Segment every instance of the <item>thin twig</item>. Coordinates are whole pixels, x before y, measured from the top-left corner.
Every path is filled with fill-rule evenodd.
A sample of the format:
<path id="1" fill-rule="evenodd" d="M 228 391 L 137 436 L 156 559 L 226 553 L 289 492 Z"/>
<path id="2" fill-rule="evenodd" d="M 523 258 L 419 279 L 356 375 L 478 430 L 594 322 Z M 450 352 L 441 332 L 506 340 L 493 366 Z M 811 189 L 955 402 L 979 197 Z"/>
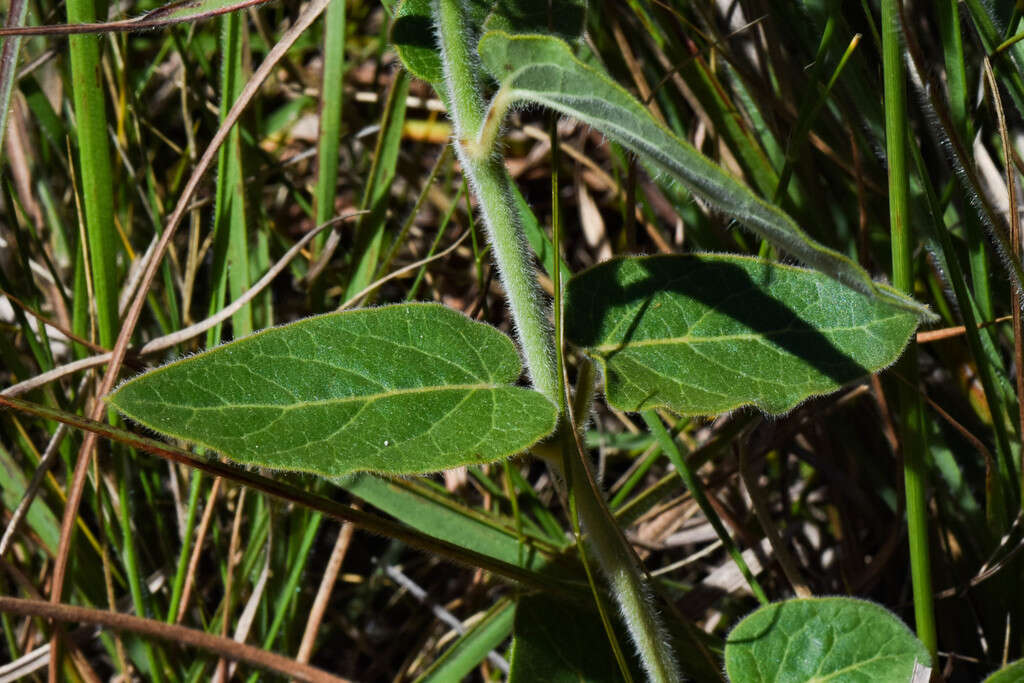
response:
<path id="1" fill-rule="evenodd" d="M 304 663 L 309 661 L 315 642 L 317 633 L 338 575 L 354 533 L 355 527 L 352 523 L 345 522 L 342 526 L 321 580 L 316 596 L 310 610 L 296 660 Z"/>
<path id="2" fill-rule="evenodd" d="M 24 616 L 50 619 L 60 622 L 83 622 L 185 645 L 190 645 L 236 661 L 244 662 L 259 668 L 313 683 L 346 683 L 347 679 L 336 676 L 322 670 L 280 655 L 202 631 L 126 614 L 38 600 L 0 596 L 0 612 Z"/>
<path id="3" fill-rule="evenodd" d="M 131 19 L 104 22 L 48 25 L 38 26 L 19 26 L 0 28 L 0 36 L 50 36 L 65 37 L 70 35 L 141 31 L 163 28 L 182 23 L 193 23 L 265 3 L 271 0 L 239 0 L 233 4 L 221 6 L 214 9 L 192 14 L 180 13 L 186 3 L 180 2 L 172 2 L 165 6 L 149 12 L 142 16 Z"/>
<path id="4" fill-rule="evenodd" d="M 221 477 L 215 477 L 196 534 L 195 543 L 191 552 L 187 569 L 185 581 L 180 599 L 178 612 L 175 618 L 175 622 L 180 624 L 184 617 L 191 595 L 194 579 L 201 553 L 201 549 L 210 523 L 221 484 L 223 480 Z"/>
<path id="5" fill-rule="evenodd" d="M 742 481 L 753 504 L 755 514 L 773 549 L 775 555 L 785 575 L 798 598 L 808 598 L 812 596 L 812 592 L 803 578 L 796 562 L 783 540 L 771 518 L 770 512 L 758 489 L 756 479 L 749 467 L 749 457 L 747 448 L 743 441 L 739 441 L 739 470 Z"/>
<path id="6" fill-rule="evenodd" d="M 364 297 L 387 282 L 413 270 L 417 269 L 436 260 L 443 258 L 453 251 L 472 233 L 469 229 L 451 245 L 443 251 L 435 255 L 410 264 L 390 273 L 386 276 L 372 283 L 345 302 L 338 307 L 338 311 L 344 310 L 354 305 Z"/>
<path id="7" fill-rule="evenodd" d="M 221 621 L 221 636 L 227 639 L 230 629 L 233 591 L 234 587 L 234 570 L 239 549 L 241 525 L 244 514 L 245 497 L 248 489 L 242 488 L 237 501 L 230 539 L 225 572 L 225 580 L 223 606 Z M 227 660 L 222 656 L 218 661 L 213 679 L 214 683 L 225 683 L 227 676 Z"/>
<path id="8" fill-rule="evenodd" d="M 939 329 L 923 331 L 916 333 L 916 341 L 918 344 L 929 343 L 947 339 L 959 336 L 966 334 L 966 326 L 962 325 Z M 1002 316 L 990 321 L 981 322 L 977 324 L 977 328 L 980 329 L 1012 320 L 1012 316 Z"/>

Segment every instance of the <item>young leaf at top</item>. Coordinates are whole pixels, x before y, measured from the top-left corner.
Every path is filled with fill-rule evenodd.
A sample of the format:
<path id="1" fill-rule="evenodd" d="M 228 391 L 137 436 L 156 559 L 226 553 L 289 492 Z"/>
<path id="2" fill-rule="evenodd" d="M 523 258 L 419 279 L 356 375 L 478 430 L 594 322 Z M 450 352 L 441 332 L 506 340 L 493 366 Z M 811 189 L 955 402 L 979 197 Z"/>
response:
<path id="1" fill-rule="evenodd" d="M 358 470 L 405 474 L 437 471 L 467 464 L 493 461 L 527 448 L 555 428 L 556 407 L 536 391 L 509 385 L 521 374 L 520 359 L 510 339 L 490 326 L 473 322 L 460 313 L 436 304 L 407 304 L 325 315 L 270 329 L 162 367 L 124 383 L 108 400 L 128 417 L 159 432 L 207 446 L 240 463 L 337 476 Z"/>
<path id="2" fill-rule="evenodd" d="M 685 415 L 715 415 L 750 403 L 771 414 L 785 413 L 811 395 L 824 394 L 895 362 L 917 326 L 917 316 L 882 299 L 865 296 L 816 271 L 733 255 L 677 255 L 627 258 L 609 261 L 575 275 L 566 288 L 566 337 L 603 365 L 609 403 L 627 412 L 665 406 Z"/>
<path id="3" fill-rule="evenodd" d="M 474 41 L 481 31 L 496 29 L 512 33 L 551 33 L 569 40 L 579 38 L 583 33 L 586 14 L 586 0 L 500 0 L 496 3 L 485 0 L 472 0 L 466 4 L 468 23 L 474 31 Z M 415 76 L 434 85 L 438 93 L 443 96 L 444 88 L 440 86 L 444 78 L 441 58 L 434 29 L 433 4 L 431 0 L 402 0 L 395 10 L 390 33 L 390 40 L 404 66 Z"/>
<path id="4" fill-rule="evenodd" d="M 737 683 L 839 681 L 875 681 L 910 682 L 916 663 L 932 665 L 927 649 L 897 617 L 877 604 L 850 598 L 827 598 L 795 599 L 762 607 L 746 617 L 732 630 L 726 642 L 725 659 L 727 676 Z"/>
<path id="5" fill-rule="evenodd" d="M 768 241 L 807 264 L 862 292 L 883 298 L 924 318 L 933 317 L 926 307 L 894 290 L 876 285 L 862 268 L 846 256 L 814 241 L 786 213 L 762 199 L 656 120 L 640 102 L 604 74 L 579 60 L 567 43 L 555 37 L 542 35 L 513 35 L 500 31 L 490 31 L 479 41 L 478 49 L 485 68 L 502 84 L 490 118 L 498 126 L 505 107 L 518 102 L 537 103 L 582 121 L 638 155 L 653 171 L 667 174 Z"/>

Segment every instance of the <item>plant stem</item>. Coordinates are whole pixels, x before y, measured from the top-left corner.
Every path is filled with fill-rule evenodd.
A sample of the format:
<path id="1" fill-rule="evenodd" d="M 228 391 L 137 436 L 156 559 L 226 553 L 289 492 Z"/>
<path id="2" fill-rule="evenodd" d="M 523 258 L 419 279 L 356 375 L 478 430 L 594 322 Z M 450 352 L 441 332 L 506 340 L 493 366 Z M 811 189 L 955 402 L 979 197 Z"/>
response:
<path id="1" fill-rule="evenodd" d="M 597 586 L 588 556 L 584 545 L 581 527 L 583 516 L 580 511 L 580 497 L 576 495 L 585 485 L 578 484 L 581 480 L 576 477 L 578 468 L 573 466 L 578 458 L 572 443 L 571 428 L 562 423 L 559 430 L 558 436 L 562 449 L 562 460 L 558 469 L 565 483 L 567 494 L 567 505 L 571 527 L 577 544 L 578 553 L 592 591 L 600 618 L 620 671 L 626 683 L 632 683 L 632 678 L 628 664 L 617 638 L 603 598 Z M 602 570 L 610 579 L 611 575 L 602 564 Z M 595 549 L 594 556 L 600 553 Z M 593 545 L 593 534 L 590 541 Z M 617 595 L 622 591 L 615 590 Z M 613 588 L 617 588 L 612 581 Z"/>
<path id="2" fill-rule="evenodd" d="M 514 204 L 510 178 L 501 158 L 474 144 L 486 118 L 477 67 L 466 40 L 467 30 L 464 24 L 461 5 L 457 0 L 437 0 L 435 7 L 451 117 L 456 139 L 455 148 L 464 173 L 477 198 L 510 307 L 529 375 L 535 389 L 557 404 L 559 400 L 553 335 L 538 289 L 536 274 Z"/>
<path id="3" fill-rule="evenodd" d="M 665 631 L 657 618 L 651 602 L 650 593 L 642 576 L 634 554 L 608 510 L 581 453 L 568 453 L 564 459 L 568 471 L 562 471 L 561 461 L 553 459 L 548 462 L 558 463 L 559 474 L 572 483 L 576 510 L 586 535 L 586 541 L 609 583 L 623 618 L 632 637 L 649 680 L 659 682 L 681 680 Z M 567 449 L 572 437 L 566 438 Z"/>
<path id="4" fill-rule="evenodd" d="M 589 476 L 583 481 L 576 472 L 575 462 L 586 462 L 581 460 L 585 455 L 582 448 L 577 449 L 578 430 L 577 425 L 582 423 L 582 418 L 570 404 L 564 354 L 563 293 L 559 261 L 561 256 L 561 244 L 559 198 L 559 142 L 557 128 L 557 119 L 552 113 L 549 117 L 549 133 L 551 149 L 552 229 L 552 241 L 556 266 L 552 272 L 554 288 L 553 306 L 554 332 L 556 343 L 557 377 L 559 397 L 559 410 L 563 417 L 557 433 L 561 446 L 561 473 L 565 482 L 568 513 L 579 555 L 595 600 L 598 612 L 620 671 L 626 683 L 633 683 L 631 672 L 606 607 L 606 601 L 597 586 L 585 546 L 581 529 L 580 498 L 580 488 L 589 488 L 591 480 Z M 581 381 L 593 385 L 593 375 L 580 377 Z M 581 385 L 579 390 L 586 391 L 585 387 Z"/>
<path id="5" fill-rule="evenodd" d="M 455 146 L 464 174 L 476 195 L 511 311 L 533 387 L 561 407 L 564 403 L 559 394 L 555 339 L 538 291 L 536 275 L 517 212 L 510 178 L 501 158 L 493 153 L 493 138 L 505 110 L 501 101 L 488 112 L 482 99 L 478 65 L 470 49 L 461 3 L 457 0 L 435 0 L 434 8 L 448 100 L 456 141 Z M 609 512 L 586 465 L 582 448 L 577 444 L 578 455 L 569 452 L 563 460 L 561 451 L 546 460 L 572 487 L 571 495 L 591 548 L 608 581 L 650 680 L 659 682 L 680 680 L 678 670 L 664 631 L 652 607 L 635 556 Z M 562 427 L 547 445 L 554 450 L 578 436 L 565 419 Z M 488 134 L 481 135 L 486 125 Z"/>
<path id="6" fill-rule="evenodd" d="M 899 383 L 899 398 L 902 414 L 901 439 L 904 467 L 906 508 L 917 635 L 928 649 L 934 661 L 937 649 L 937 642 L 932 595 L 926 493 L 926 441 L 923 427 L 924 409 L 916 390 L 918 367 L 916 343 L 912 340 L 895 370 L 908 379 L 908 383 Z M 913 240 L 907 216 L 908 202 L 908 169 L 906 161 L 906 83 L 902 52 L 899 0 L 882 0 L 881 7 L 886 141 L 889 172 L 890 224 L 894 287 L 905 293 L 912 294 L 914 281 L 912 256 Z"/>
<path id="7" fill-rule="evenodd" d="M 82 200 L 88 245 L 88 250 L 96 310 L 99 343 L 106 348 L 111 348 L 117 335 L 118 320 L 117 305 L 117 268 L 118 238 L 114 222 L 111 166 L 107 138 L 107 118 L 100 60 L 100 37 L 95 35 L 74 35 L 69 38 L 70 63 L 73 85 L 72 93 L 77 124 L 76 129 L 80 170 Z M 90 0 L 70 0 L 67 4 L 68 23 L 88 23 L 96 20 L 97 12 L 105 15 L 107 3 Z"/>

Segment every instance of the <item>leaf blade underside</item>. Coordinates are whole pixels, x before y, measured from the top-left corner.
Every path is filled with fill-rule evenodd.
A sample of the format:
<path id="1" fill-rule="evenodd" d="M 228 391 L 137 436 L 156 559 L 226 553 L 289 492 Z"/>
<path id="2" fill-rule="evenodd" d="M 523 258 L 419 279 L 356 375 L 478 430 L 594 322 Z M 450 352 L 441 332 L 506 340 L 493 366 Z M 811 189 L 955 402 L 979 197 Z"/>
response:
<path id="1" fill-rule="evenodd" d="M 405 304 L 314 317 L 262 332 L 167 365 L 125 383 L 108 399 L 119 411 L 153 430 L 216 450 L 235 462 L 333 476 L 359 471 L 413 474 L 496 460 L 527 448 L 554 428 L 555 406 L 537 392 L 511 385 L 521 373 L 521 362 L 509 338 L 491 327 L 472 321 L 456 311 L 434 304 Z"/>
<path id="2" fill-rule="evenodd" d="M 633 412 L 663 406 L 685 415 L 713 415 L 751 404 L 770 414 L 785 413 L 810 396 L 829 393 L 854 380 L 892 364 L 900 354 L 917 325 L 915 314 L 848 288 L 818 272 L 741 256 L 723 255 L 630 257 L 606 262 L 575 276 L 566 290 L 566 333 L 569 340 L 600 362 L 605 372 L 608 402 L 620 409 Z"/>

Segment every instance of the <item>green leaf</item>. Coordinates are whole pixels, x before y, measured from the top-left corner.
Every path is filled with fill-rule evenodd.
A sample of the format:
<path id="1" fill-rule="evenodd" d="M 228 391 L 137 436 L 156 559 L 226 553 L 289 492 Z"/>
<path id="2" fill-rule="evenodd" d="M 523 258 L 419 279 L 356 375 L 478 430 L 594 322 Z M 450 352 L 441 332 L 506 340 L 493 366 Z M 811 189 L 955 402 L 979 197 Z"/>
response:
<path id="1" fill-rule="evenodd" d="M 870 681 L 910 682 L 916 662 L 930 667 L 930 658 L 926 648 L 897 617 L 882 607 L 866 601 L 849 598 L 825 598 L 795 599 L 762 607 L 741 621 L 730 634 L 725 647 L 726 672 L 731 680 L 740 683 L 770 682 L 774 683 Z"/>
<path id="2" fill-rule="evenodd" d="M 515 611 L 513 603 L 503 599 L 486 612 L 487 613 L 445 651 L 416 682 L 419 683 L 437 683 L 449 681 L 461 681 L 475 669 L 488 654 L 506 640 L 512 628 Z"/>
<path id="3" fill-rule="evenodd" d="M 575 39 L 581 36 L 585 27 L 586 11 L 586 0 L 503 0 L 496 3 L 494 9 L 483 24 L 484 31 L 498 30 L 513 34 L 552 34 L 567 39 Z"/>
<path id="4" fill-rule="evenodd" d="M 1005 667 L 997 671 L 985 679 L 985 683 L 1018 683 L 1024 679 L 1024 660 L 1018 660 L 1009 664 Z"/>
<path id="5" fill-rule="evenodd" d="M 473 322 L 460 313 L 436 304 L 406 304 L 319 316 L 269 330 L 165 366 L 123 384 L 108 400 L 127 416 L 159 432 L 207 446 L 240 463 L 336 476 L 355 471 L 376 471 L 403 474 L 435 471 L 473 463 L 489 462 L 523 450 L 554 429 L 556 406 L 535 391 L 508 385 L 521 374 L 521 362 L 510 339 L 489 326 Z"/>
<path id="6" fill-rule="evenodd" d="M 915 314 L 848 288 L 818 272 L 742 256 L 720 255 L 628 257 L 606 262 L 574 276 L 566 290 L 566 332 L 568 339 L 603 364 L 608 402 L 627 412 L 665 406 L 686 415 L 711 415 L 751 404 L 772 415 L 787 412 L 809 396 L 832 392 L 847 383 L 888 366 L 897 359 L 917 325 Z"/>
<path id="7" fill-rule="evenodd" d="M 623 680 L 604 629 L 597 613 L 542 596 L 527 596 L 520 599 L 516 609 L 510 666 L 509 683 L 533 683 L 541 680 L 547 683 L 618 683 Z M 637 673 L 635 680 L 643 680 L 642 674 Z"/>
<path id="8" fill-rule="evenodd" d="M 660 124 L 638 100 L 600 71 L 578 59 L 567 43 L 555 37 L 542 35 L 513 35 L 500 31 L 490 31 L 479 41 L 478 48 L 485 68 L 502 83 L 502 90 L 495 100 L 499 109 L 517 102 L 537 103 L 586 123 L 641 157 L 654 173 L 667 174 L 722 211 L 738 220 L 758 235 L 809 265 L 862 292 L 886 299 L 924 318 L 932 317 L 927 308 L 893 290 L 876 285 L 862 268 L 846 256 L 822 245 L 811 238 L 782 210 L 764 201 L 685 141 Z"/>
<path id="9" fill-rule="evenodd" d="M 48 506 L 43 497 L 38 496 L 30 506 L 23 522 L 34 533 L 38 536 L 42 546 L 50 556 L 55 556 L 59 546 L 60 530 L 60 522 Z M 19 464 L 1 444 L 0 446 L 0 502 L 6 511 L 14 511 L 22 501 L 28 485 Z"/>
<path id="10" fill-rule="evenodd" d="M 390 40 L 405 68 L 416 77 L 432 84 L 439 84 L 443 82 L 443 70 L 436 41 L 430 0 L 403 0 L 397 8 L 390 32 Z"/>
<path id="11" fill-rule="evenodd" d="M 496 29 L 513 33 L 552 33 L 570 40 L 582 36 L 586 15 L 586 0 L 500 0 L 494 3 L 483 0 L 472 0 L 467 3 L 467 20 L 477 37 L 480 31 Z M 413 75 L 436 86 L 444 80 L 443 68 L 435 34 L 431 0 L 403 0 L 395 11 L 390 33 L 390 40 L 403 64 Z M 439 93 L 444 91 L 443 87 L 436 87 Z"/>
<path id="12" fill-rule="evenodd" d="M 400 478 L 390 481 L 369 474 L 357 474 L 335 480 L 337 484 L 352 494 L 411 527 L 429 535 L 509 563 L 547 574 L 568 578 L 572 577 L 572 571 L 563 571 L 561 562 L 551 562 L 555 550 L 527 537 L 522 544 L 510 524 L 503 524 L 501 519 L 489 517 L 451 497 L 431 493 L 425 484 Z"/>

